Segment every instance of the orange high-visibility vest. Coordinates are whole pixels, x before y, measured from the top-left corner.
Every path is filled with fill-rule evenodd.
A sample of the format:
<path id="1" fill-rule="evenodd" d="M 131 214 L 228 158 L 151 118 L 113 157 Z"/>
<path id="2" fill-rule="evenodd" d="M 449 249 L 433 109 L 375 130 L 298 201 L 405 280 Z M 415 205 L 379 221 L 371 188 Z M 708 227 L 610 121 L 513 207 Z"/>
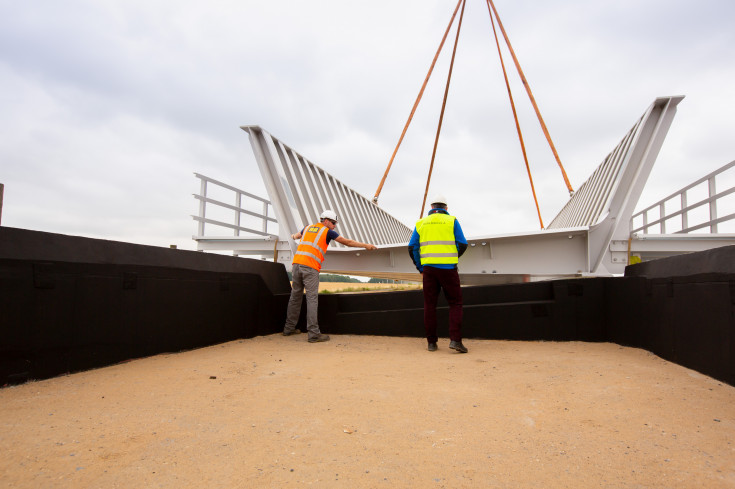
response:
<path id="1" fill-rule="evenodd" d="M 320 271 L 327 249 L 327 233 L 329 229 L 321 223 L 317 223 L 307 227 L 300 241 L 292 263 L 304 265 Z"/>

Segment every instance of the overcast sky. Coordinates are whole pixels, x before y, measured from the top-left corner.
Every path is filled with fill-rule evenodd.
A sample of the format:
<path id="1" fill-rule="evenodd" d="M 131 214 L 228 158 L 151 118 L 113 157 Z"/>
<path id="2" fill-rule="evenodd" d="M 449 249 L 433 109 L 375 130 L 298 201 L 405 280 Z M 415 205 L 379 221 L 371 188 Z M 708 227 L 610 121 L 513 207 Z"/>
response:
<path id="1" fill-rule="evenodd" d="M 0 0 L 0 182 L 5 184 L 2 225 L 145 244 L 194 249 L 197 172 L 265 197 L 265 193 L 243 125 L 257 124 L 368 198 L 375 193 L 455 6 L 456 0 L 167 1 L 145 0 Z M 730 0 L 615 0 L 498 0 L 494 1 L 574 189 L 584 182 L 657 96 L 685 95 L 637 208 L 646 206 L 735 159 L 735 3 Z M 468 0 L 430 190 L 444 193 L 468 236 L 537 230 L 539 226 L 484 0 Z M 411 227 L 419 216 L 454 36 L 452 32 L 381 194 L 380 206 Z M 567 189 L 515 71 L 509 73 L 544 221 L 547 225 L 568 199 Z M 506 68 L 513 69 L 511 60 L 504 51 Z"/>

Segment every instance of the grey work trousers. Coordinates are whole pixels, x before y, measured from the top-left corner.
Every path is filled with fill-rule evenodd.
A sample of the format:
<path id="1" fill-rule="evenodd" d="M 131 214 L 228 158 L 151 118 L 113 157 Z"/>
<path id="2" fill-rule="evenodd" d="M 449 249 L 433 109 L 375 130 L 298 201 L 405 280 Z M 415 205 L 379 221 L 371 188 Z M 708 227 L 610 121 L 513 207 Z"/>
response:
<path id="1" fill-rule="evenodd" d="M 286 322 L 284 328 L 284 332 L 290 332 L 294 330 L 299 319 L 304 288 L 305 289 L 307 312 L 307 324 L 308 338 L 318 337 L 321 333 L 318 323 L 318 300 L 319 278 L 319 271 L 304 265 L 297 264 L 293 264 L 292 271 L 292 289 L 288 306 Z"/>

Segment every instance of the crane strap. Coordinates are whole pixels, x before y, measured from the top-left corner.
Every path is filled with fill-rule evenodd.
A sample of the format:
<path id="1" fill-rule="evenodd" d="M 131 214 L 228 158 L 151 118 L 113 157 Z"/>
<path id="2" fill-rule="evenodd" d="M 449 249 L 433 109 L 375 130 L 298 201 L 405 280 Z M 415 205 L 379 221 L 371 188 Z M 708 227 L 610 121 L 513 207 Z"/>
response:
<path id="1" fill-rule="evenodd" d="M 430 183 L 433 167 L 444 115 L 446 104 L 456 53 L 457 46 L 462 23 L 466 0 L 461 0 L 462 5 L 462 9 L 460 16 L 456 33 L 454 46 L 448 74 L 443 101 L 434 144 L 431 161 L 426 184 L 421 211 L 419 216 L 419 220 L 423 217 L 427 195 Z"/>
<path id="2" fill-rule="evenodd" d="M 453 23 L 460 6 L 464 0 L 458 0 L 458 2 L 438 48 L 422 86 L 408 118 L 398 142 L 389 162 L 378 188 L 373 198 L 373 203 L 377 204 L 379 196 L 392 165 L 395 157 L 413 117 L 416 110 L 422 97 L 427 84 L 430 78 L 445 41 Z"/>
<path id="3" fill-rule="evenodd" d="M 543 131 L 561 171 L 566 185 L 571 195 L 573 193 L 573 189 L 569 181 L 552 140 L 539 110 L 538 106 L 532 93 L 529 85 L 521 68 L 499 16 L 492 0 L 487 0 L 493 11 L 498 22 L 498 25 L 503 35 L 520 77 L 535 111 Z"/>
<path id="4" fill-rule="evenodd" d="M 571 196 L 574 192 L 531 90 L 530 86 L 525 76 L 492 0 L 486 0 L 493 31 L 514 118 L 534 200 L 541 228 L 544 228 L 537 197 L 524 142 L 505 66 L 495 25 L 496 20 L 530 100 L 551 150 L 561 171 L 565 184 Z M 463 7 L 461 11 L 441 109 L 421 210 L 419 218 L 423 216 L 439 140 L 456 53 L 465 7 L 466 0 L 458 0 L 452 16 L 406 123 L 373 199 L 373 203 L 377 205 L 379 196 L 381 192 L 396 155 L 423 95 L 440 53 L 455 19 L 460 6 Z"/>
<path id="5" fill-rule="evenodd" d="M 538 202 L 527 156 L 527 154 L 514 102 L 501 50 L 493 16 L 489 2 L 486 2 L 487 4 L 496 44 L 498 52 L 506 86 L 508 92 L 509 98 L 522 151 L 536 208 L 541 229 L 545 228 L 544 227 Z"/>

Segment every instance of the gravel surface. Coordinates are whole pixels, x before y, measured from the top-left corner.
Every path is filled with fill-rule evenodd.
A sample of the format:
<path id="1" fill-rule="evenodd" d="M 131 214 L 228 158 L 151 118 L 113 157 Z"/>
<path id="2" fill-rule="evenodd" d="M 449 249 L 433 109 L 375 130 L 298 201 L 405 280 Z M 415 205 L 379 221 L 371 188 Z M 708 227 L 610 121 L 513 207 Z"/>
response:
<path id="1" fill-rule="evenodd" d="M 43 488 L 327 487 L 370 488 L 420 487 L 439 488 L 735 488 L 735 388 L 641 350 L 605 343 L 466 340 L 468 355 L 448 350 L 448 340 L 440 339 L 438 352 L 427 352 L 424 339 L 334 335 L 331 342 L 308 344 L 305 334 L 287 337 L 279 334 L 232 342 L 192 351 L 140 359 L 105 368 L 0 389 L 0 487 Z"/>

